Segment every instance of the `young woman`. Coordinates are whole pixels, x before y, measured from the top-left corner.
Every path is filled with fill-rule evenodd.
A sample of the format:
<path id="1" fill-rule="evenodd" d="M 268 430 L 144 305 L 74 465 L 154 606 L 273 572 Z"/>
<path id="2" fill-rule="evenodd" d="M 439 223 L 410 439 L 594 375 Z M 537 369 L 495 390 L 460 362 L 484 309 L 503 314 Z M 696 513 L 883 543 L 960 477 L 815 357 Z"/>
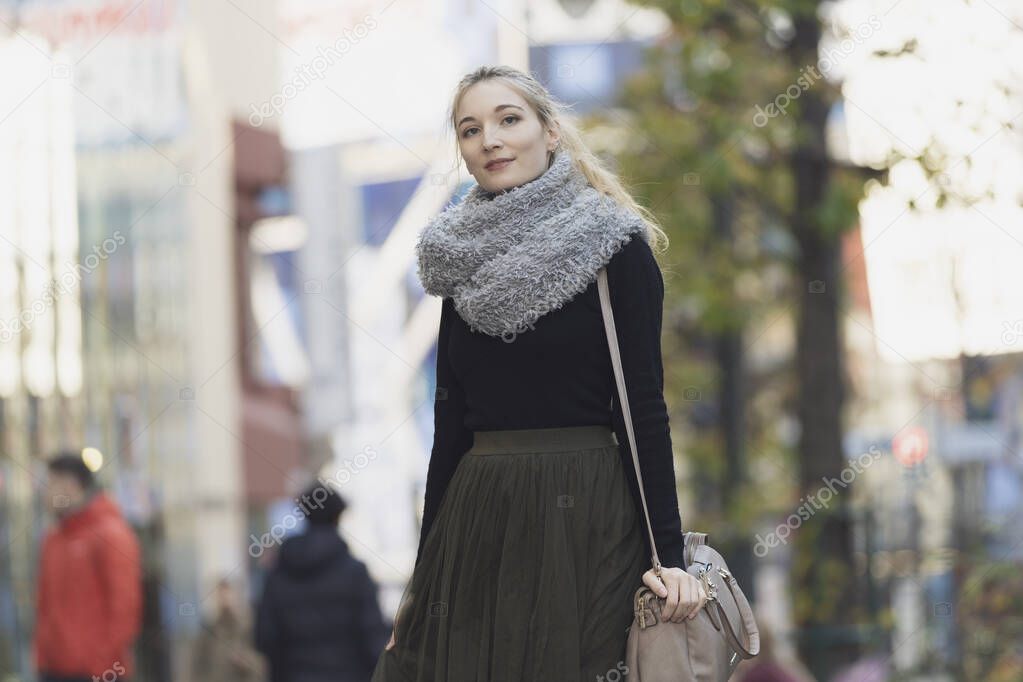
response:
<path id="1" fill-rule="evenodd" d="M 667 237 L 583 142 L 559 103 L 530 75 L 509 67 L 482 67 L 462 78 L 450 114 L 461 156 L 477 183 L 461 203 L 447 208 L 424 229 L 417 244 L 419 276 L 427 293 L 443 297 L 438 346 L 434 441 L 428 472 L 423 524 L 414 572 L 403 596 L 390 642 L 377 661 L 372 682 L 575 682 L 622 679 L 631 600 L 641 581 L 666 599 L 662 617 L 677 622 L 696 615 L 707 599 L 698 581 L 685 572 L 660 346 L 664 283 L 650 244 Z M 647 500 L 662 570 L 660 580 L 655 576 L 595 283 L 601 266 L 606 266 Z"/>

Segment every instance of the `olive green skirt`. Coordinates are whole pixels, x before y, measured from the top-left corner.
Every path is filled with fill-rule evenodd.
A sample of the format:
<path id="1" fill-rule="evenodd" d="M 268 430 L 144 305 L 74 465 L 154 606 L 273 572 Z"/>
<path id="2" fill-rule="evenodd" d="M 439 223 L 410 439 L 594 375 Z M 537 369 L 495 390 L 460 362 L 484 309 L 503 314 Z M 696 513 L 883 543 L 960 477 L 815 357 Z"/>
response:
<path id="1" fill-rule="evenodd" d="M 380 654 L 371 682 L 611 682 L 625 678 L 625 646 L 632 619 L 631 599 L 649 565 L 640 520 L 625 477 L 615 435 L 608 426 L 574 427 L 474 432 L 474 445 L 462 458 L 450 482 L 398 610 L 395 647 Z"/>

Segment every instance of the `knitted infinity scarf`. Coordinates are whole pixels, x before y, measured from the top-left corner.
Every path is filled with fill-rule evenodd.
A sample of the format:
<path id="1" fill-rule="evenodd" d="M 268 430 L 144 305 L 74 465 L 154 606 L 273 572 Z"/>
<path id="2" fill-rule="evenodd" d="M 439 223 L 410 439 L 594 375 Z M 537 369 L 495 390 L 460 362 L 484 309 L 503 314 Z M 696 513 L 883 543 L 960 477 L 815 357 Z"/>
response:
<path id="1" fill-rule="evenodd" d="M 507 339 L 532 328 L 538 318 L 563 306 L 596 280 L 598 270 L 638 231 L 647 240 L 645 225 L 637 214 L 590 186 L 567 152 L 557 151 L 552 165 L 538 178 L 504 192 L 492 193 L 475 184 L 461 203 L 448 207 L 426 225 L 417 242 L 418 275 L 427 293 L 442 297 L 452 297 L 457 311 L 473 330 Z"/>

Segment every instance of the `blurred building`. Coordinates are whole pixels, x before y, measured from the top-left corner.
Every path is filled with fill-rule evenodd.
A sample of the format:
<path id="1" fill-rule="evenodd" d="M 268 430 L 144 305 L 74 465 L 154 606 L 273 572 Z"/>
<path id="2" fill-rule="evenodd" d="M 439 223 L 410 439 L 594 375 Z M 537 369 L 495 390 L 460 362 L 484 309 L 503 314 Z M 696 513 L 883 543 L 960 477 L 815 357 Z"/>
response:
<path id="1" fill-rule="evenodd" d="M 852 292 L 847 331 L 852 395 L 846 446 L 850 459 L 873 448 L 882 455 L 865 473 L 855 492 L 860 569 L 868 587 L 867 600 L 875 614 L 890 609 L 896 614 L 892 635 L 894 664 L 901 670 L 952 671 L 970 634 L 960 619 L 963 570 L 982 563 L 1023 562 L 1023 529 L 1014 521 L 1023 515 L 1023 458 L 1019 447 L 1023 424 L 1023 355 L 1018 349 L 1016 289 L 998 288 L 991 280 L 1014 276 L 1010 255 L 1021 250 L 993 230 L 986 234 L 958 225 L 945 234 L 960 243 L 926 239 L 947 217 L 924 216 L 910 216 L 888 240 L 862 251 L 881 227 L 876 222 L 846 259 L 862 256 L 863 286 Z M 907 238 L 928 248 L 907 248 Z M 969 264 L 984 261 L 983 275 Z"/>
<path id="2" fill-rule="evenodd" d="M 275 376 L 255 360 L 265 348 L 252 340 L 248 301 L 239 297 L 239 279 L 248 278 L 239 241 L 247 226 L 239 217 L 235 187 L 256 178 L 281 185 L 282 154 L 256 152 L 244 174 L 236 178 L 235 119 L 245 118 L 249 103 L 267 98 L 275 84 L 276 52 L 265 49 L 264 26 L 274 25 L 273 2 L 246 2 L 244 15 L 230 5 L 168 1 L 63 0 L 0 3 L 4 117 L 1 127 L 0 314 L 11 332 L 0 339 L 0 536 L 7 551 L 0 555 L 0 671 L 28 677 L 36 551 L 46 521 L 41 496 L 45 457 L 59 447 L 92 446 L 104 453 L 99 479 L 112 491 L 144 543 L 145 623 L 139 646 L 139 679 L 185 679 L 187 649 L 219 576 L 247 572 L 247 510 L 281 494 L 297 458 L 300 429 L 294 397 L 266 392 L 248 377 Z M 273 464 L 253 464 L 261 451 Z M 267 465 L 284 472 L 268 478 Z"/>

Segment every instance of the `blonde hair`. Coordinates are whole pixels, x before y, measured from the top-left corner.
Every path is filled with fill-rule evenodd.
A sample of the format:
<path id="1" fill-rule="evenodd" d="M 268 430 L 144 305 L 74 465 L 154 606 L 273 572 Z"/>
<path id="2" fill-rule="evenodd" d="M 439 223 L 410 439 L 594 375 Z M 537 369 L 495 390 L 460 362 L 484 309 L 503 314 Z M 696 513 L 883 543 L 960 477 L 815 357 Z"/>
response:
<path id="1" fill-rule="evenodd" d="M 456 156 L 459 150 L 456 123 L 457 109 L 464 94 L 471 86 L 486 80 L 499 80 L 517 91 L 533 108 L 545 129 L 559 131 L 560 148 L 569 155 L 592 187 L 639 215 L 646 226 L 647 240 L 656 251 L 666 249 L 669 239 L 652 213 L 635 200 L 619 178 L 605 166 L 601 159 L 587 147 L 567 107 L 552 97 L 548 90 L 531 75 L 510 66 L 481 66 L 464 76 L 457 85 L 450 111 L 450 123 L 455 132 Z"/>

